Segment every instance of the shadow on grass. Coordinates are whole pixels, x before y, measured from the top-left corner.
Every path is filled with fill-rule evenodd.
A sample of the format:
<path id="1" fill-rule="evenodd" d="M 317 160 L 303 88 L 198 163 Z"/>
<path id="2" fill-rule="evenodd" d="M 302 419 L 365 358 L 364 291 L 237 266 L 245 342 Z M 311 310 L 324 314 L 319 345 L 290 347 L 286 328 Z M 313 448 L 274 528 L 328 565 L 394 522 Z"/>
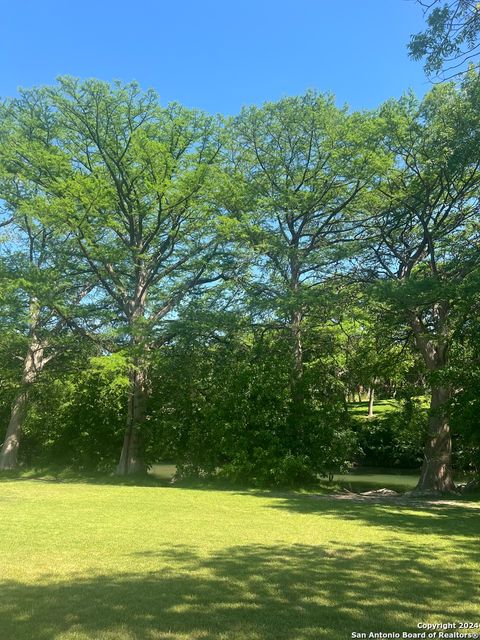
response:
<path id="1" fill-rule="evenodd" d="M 400 405 L 399 401 L 391 399 L 380 400 L 374 403 L 374 415 L 371 417 L 383 417 L 386 413 L 400 409 Z M 360 402 L 348 403 L 349 414 L 356 418 L 368 418 L 368 410 L 369 404 L 368 400 L 363 400 Z"/>
<path id="2" fill-rule="evenodd" d="M 135 486 L 150 487 L 159 486 L 164 487 L 170 485 L 170 479 L 158 477 L 147 473 L 120 476 L 113 473 L 79 471 L 61 468 L 57 469 L 53 468 L 41 468 L 37 469 L 23 469 L 4 471 L 0 471 L 0 482 L 13 481 L 24 481 L 35 480 L 47 482 L 68 483 L 82 483 L 104 485 Z"/>
<path id="3" fill-rule="evenodd" d="M 294 545 L 288 547 L 248 546 L 234 547 L 208 557 L 201 557 L 190 547 L 161 548 L 137 554 L 149 562 L 150 569 L 147 573 L 71 577 L 69 582 L 55 582 L 54 575 L 33 586 L 11 581 L 0 583 L 0 637 L 4 640 L 53 640 L 60 637 L 102 640 L 184 639 L 268 640 L 350 639 L 352 631 L 384 631 L 415 630 L 417 622 L 435 617 L 443 622 L 465 619 L 475 620 L 478 615 L 478 575 L 470 566 L 458 572 L 443 566 L 439 550 L 405 546 L 394 548 L 360 545 L 334 547 Z"/>
<path id="4" fill-rule="evenodd" d="M 208 491 L 230 491 L 247 493 L 255 495 L 276 497 L 282 495 L 300 496 L 306 494 L 321 494 L 327 496 L 347 489 L 356 492 L 372 489 L 387 488 L 400 492 L 412 489 L 415 483 L 416 476 L 411 476 L 412 470 L 387 470 L 361 469 L 339 476 L 332 482 L 320 478 L 317 483 L 293 487 L 289 486 L 273 488 L 266 486 L 259 489 L 258 485 L 235 482 L 223 478 L 203 479 L 181 479 L 174 481 L 167 475 L 156 475 L 155 473 L 135 474 L 127 476 L 119 476 L 113 473 L 79 471 L 61 468 L 41 468 L 39 469 L 23 469 L 8 471 L 0 471 L 0 482 L 37 480 L 42 482 L 63 483 L 81 483 L 98 485 L 144 487 L 173 487 L 177 489 Z M 455 496 L 455 499 L 480 500 L 480 490 L 478 492 Z M 409 482 L 404 480 L 409 475 Z"/>
<path id="5" fill-rule="evenodd" d="M 461 549 L 466 543 L 460 539 L 466 538 L 476 540 L 477 544 L 472 546 L 467 545 L 470 555 L 480 562 L 480 546 L 478 542 L 480 534 L 480 506 L 479 502 L 443 501 L 413 500 L 398 498 L 374 501 L 357 501 L 353 499 L 337 499 L 326 496 L 299 496 L 283 494 L 278 500 L 268 506 L 273 509 L 303 514 L 309 514 L 346 520 L 356 520 L 360 523 L 390 529 L 394 531 L 436 535 L 447 541 L 450 536 L 455 537 L 457 548 Z M 250 493 L 259 498 L 266 497 L 261 493 Z"/>
<path id="6" fill-rule="evenodd" d="M 48 469 L 23 469 L 7 471 L 0 471 L 0 482 L 19 481 L 29 481 L 34 480 L 43 482 L 62 483 L 82 483 L 98 485 L 120 486 L 157 487 L 171 487 L 188 490 L 223 491 L 256 491 L 259 485 L 236 482 L 221 478 L 192 478 L 178 479 L 173 482 L 171 477 L 160 476 L 153 473 L 144 473 L 121 476 L 111 473 L 75 471 L 76 470 L 46 468 Z M 333 485 L 329 485 L 325 482 L 317 485 L 307 485 L 304 490 L 321 490 L 326 492 L 333 490 Z M 269 493 L 271 489 L 266 487 L 262 491 Z M 289 490 L 291 487 L 286 487 L 282 490 Z"/>

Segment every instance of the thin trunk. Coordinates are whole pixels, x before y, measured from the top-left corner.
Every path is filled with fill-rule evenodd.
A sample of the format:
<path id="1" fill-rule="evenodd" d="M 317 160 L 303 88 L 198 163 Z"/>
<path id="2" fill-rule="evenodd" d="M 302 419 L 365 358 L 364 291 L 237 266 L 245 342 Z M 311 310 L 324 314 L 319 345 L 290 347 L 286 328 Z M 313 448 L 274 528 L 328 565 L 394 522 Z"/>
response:
<path id="1" fill-rule="evenodd" d="M 288 438 L 293 451 L 301 445 L 303 440 L 305 424 L 305 402 L 303 374 L 304 374 L 302 328 L 303 314 L 299 311 L 294 311 L 291 320 L 292 367 L 290 383 L 290 405 L 288 423 Z"/>
<path id="2" fill-rule="evenodd" d="M 44 346 L 36 337 L 35 332 L 36 326 L 32 331 L 31 343 L 24 361 L 21 386 L 12 404 L 11 414 L 5 438 L 0 453 L 0 470 L 15 469 L 18 464 L 18 455 L 21 439 L 24 420 L 27 412 L 30 388 L 43 368 L 48 359 L 44 357 Z"/>
<path id="3" fill-rule="evenodd" d="M 371 386 L 368 390 L 368 417 L 373 417 L 374 415 L 374 395 L 375 391 L 373 386 Z"/>
<path id="4" fill-rule="evenodd" d="M 294 312 L 292 322 L 293 365 L 291 389 L 292 403 L 294 411 L 301 415 L 304 403 L 303 382 L 303 376 L 304 370 L 303 356 L 302 323 L 303 318 L 301 312 Z"/>

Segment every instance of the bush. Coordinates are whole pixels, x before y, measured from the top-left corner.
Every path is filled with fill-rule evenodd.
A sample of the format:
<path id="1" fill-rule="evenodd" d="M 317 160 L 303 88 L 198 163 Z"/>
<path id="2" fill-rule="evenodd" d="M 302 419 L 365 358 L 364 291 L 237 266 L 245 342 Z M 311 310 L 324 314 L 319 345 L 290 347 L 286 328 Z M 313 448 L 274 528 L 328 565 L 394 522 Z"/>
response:
<path id="1" fill-rule="evenodd" d="M 359 445 L 361 451 L 360 462 L 365 466 L 374 467 L 417 468 L 423 460 L 423 451 L 428 417 L 428 413 L 419 400 L 414 398 L 408 398 L 400 401 L 398 410 L 394 410 L 372 419 L 357 420 L 357 433 Z"/>
<path id="2" fill-rule="evenodd" d="M 462 390 L 454 396 L 451 405 L 451 421 L 455 445 L 453 449 L 453 458 L 455 467 L 466 472 L 480 473 L 480 371 L 470 371 L 468 378 L 463 380 L 464 386 Z"/>
<path id="3" fill-rule="evenodd" d="M 124 364 L 117 356 L 91 358 L 85 370 L 65 376 L 61 379 L 55 377 L 55 372 L 45 372 L 40 381 L 35 384 L 31 398 L 30 408 L 25 425 L 21 450 L 21 460 L 28 465 L 45 466 L 58 465 L 82 471 L 112 471 L 118 461 L 125 425 L 125 396 L 127 380 L 123 372 Z"/>
<path id="4" fill-rule="evenodd" d="M 154 368 L 153 377 L 164 381 L 152 399 L 152 421 L 155 432 L 158 459 L 167 457 L 175 460 L 180 478 L 207 478 L 220 477 L 231 481 L 257 485 L 286 486 L 303 485 L 317 481 L 318 476 L 330 476 L 350 462 L 354 456 L 355 440 L 342 392 L 333 376 L 323 368 L 309 370 L 305 373 L 301 407 L 294 410 L 291 398 L 291 374 L 289 345 L 283 341 L 262 339 L 245 348 L 244 343 L 234 341 L 205 346 L 189 343 L 182 349 L 178 342 L 171 351 L 165 351 Z"/>

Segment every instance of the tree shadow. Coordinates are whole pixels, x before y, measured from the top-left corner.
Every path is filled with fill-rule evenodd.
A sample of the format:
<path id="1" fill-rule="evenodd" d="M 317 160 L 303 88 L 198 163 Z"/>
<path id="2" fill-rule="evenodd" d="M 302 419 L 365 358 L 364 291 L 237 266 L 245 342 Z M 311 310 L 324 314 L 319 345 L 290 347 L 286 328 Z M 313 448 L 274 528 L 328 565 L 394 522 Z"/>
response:
<path id="1" fill-rule="evenodd" d="M 163 487 L 171 486 L 170 479 L 160 477 L 147 473 L 142 473 L 125 476 L 120 476 L 113 473 L 80 471 L 62 468 L 57 469 L 52 468 L 38 469 L 21 469 L 5 471 L 0 471 L 0 482 L 36 481 L 50 483 L 86 484 L 116 486 Z"/>
<path id="2" fill-rule="evenodd" d="M 284 510 L 296 513 L 316 515 L 329 518 L 337 518 L 343 520 L 355 520 L 360 523 L 399 532 L 410 532 L 415 534 L 436 535 L 444 539 L 455 537 L 459 539 L 468 538 L 478 539 L 480 535 L 480 503 L 455 500 L 451 501 L 445 500 L 429 501 L 429 500 L 398 498 L 372 500 L 340 499 L 329 496 L 284 494 L 268 505 L 272 509 Z M 480 545 L 473 545 L 470 550 L 480 556 Z M 249 493 L 259 498 L 265 497 L 264 493 Z"/>
<path id="3" fill-rule="evenodd" d="M 157 639 L 182 640 L 312 640 L 316 639 L 345 640 L 354 632 L 415 630 L 418 622 L 435 619 L 447 622 L 478 618 L 479 593 L 478 574 L 466 564 L 460 572 L 444 566 L 439 549 L 405 545 L 399 548 L 371 544 L 355 545 L 296 545 L 287 546 L 238 545 L 204 557 L 188 546 L 162 547 L 135 554 L 149 559 L 149 572 L 91 576 L 79 575 L 60 582 L 54 575 L 45 577 L 37 584 L 0 582 L 0 637 L 4 640 L 55 640 L 60 637 L 87 640 L 130 640 Z"/>

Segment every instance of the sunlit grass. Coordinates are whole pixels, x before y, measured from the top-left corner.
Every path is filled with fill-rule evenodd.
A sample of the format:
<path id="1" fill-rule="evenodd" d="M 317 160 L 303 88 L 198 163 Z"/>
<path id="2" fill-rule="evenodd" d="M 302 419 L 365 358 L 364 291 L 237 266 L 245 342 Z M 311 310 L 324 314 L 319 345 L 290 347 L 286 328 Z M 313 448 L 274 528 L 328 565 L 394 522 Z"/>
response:
<path id="1" fill-rule="evenodd" d="M 480 512 L 476 504 L 424 506 L 359 503 L 285 492 L 221 491 L 170 487 L 30 480 L 4 478 L 0 485 L 0 542 L 2 551 L 0 573 L 0 639 L 5 640 L 122 640 L 165 639 L 282 640 L 347 639 L 353 631 L 414 629 L 422 620 L 444 622 L 480 618 L 479 593 L 480 552 L 478 542 Z"/>
<path id="2" fill-rule="evenodd" d="M 400 409 L 400 402 L 394 399 L 384 399 L 374 402 L 374 416 L 380 416 L 386 413 Z M 368 413 L 368 401 L 364 401 L 358 402 L 349 403 L 348 408 L 351 415 L 357 418 L 362 417 L 367 417 Z"/>
<path id="3" fill-rule="evenodd" d="M 393 411 L 398 411 L 401 407 L 401 403 L 399 400 L 392 398 L 384 399 L 375 400 L 373 408 L 374 417 L 383 417 Z M 355 418 L 363 418 L 368 419 L 368 409 L 369 403 L 367 399 L 360 402 L 352 402 L 348 404 L 349 413 Z M 420 404 L 423 409 L 427 410 L 430 402 L 429 397 L 422 395 L 415 398 Z"/>

